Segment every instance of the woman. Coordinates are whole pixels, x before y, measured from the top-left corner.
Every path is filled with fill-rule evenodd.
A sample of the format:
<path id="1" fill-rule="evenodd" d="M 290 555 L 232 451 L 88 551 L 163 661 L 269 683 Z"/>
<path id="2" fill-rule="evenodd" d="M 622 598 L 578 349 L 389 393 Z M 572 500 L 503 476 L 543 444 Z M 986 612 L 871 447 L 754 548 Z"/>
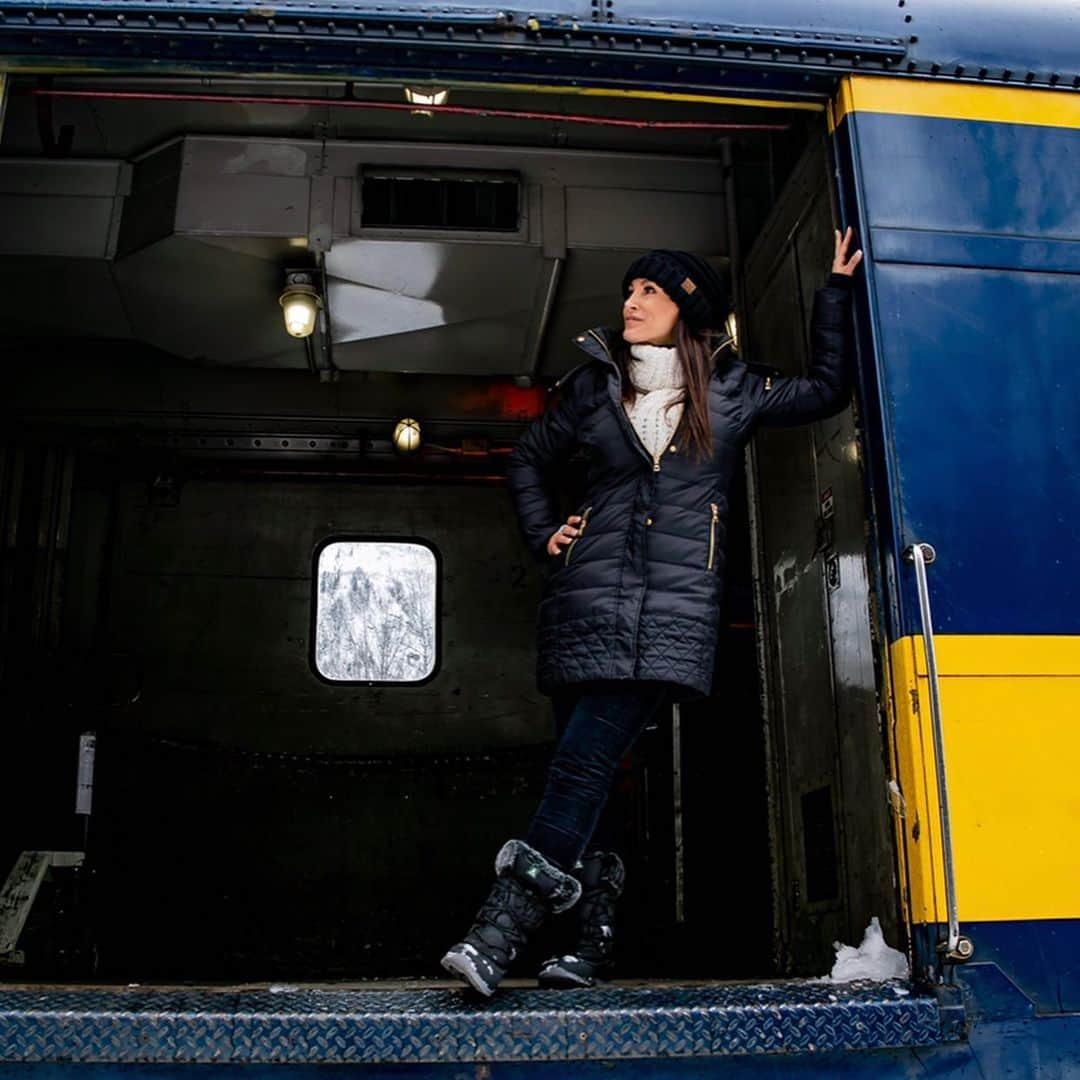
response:
<path id="1" fill-rule="evenodd" d="M 798 425 L 839 412 L 848 401 L 847 327 L 851 280 L 863 252 L 847 256 L 852 236 L 835 234 L 833 273 L 814 301 L 811 362 L 806 377 L 781 377 L 749 366 L 730 355 L 731 340 L 718 332 L 730 308 L 728 291 L 713 267 L 692 253 L 653 250 L 630 265 L 623 280 L 623 333 L 593 329 L 575 340 L 590 358 L 562 379 L 560 405 L 530 426 L 511 456 L 508 474 L 526 541 L 550 571 L 538 618 L 538 686 L 562 704 L 559 738 L 540 806 L 523 840 L 508 840 L 496 857 L 496 881 L 467 936 L 444 955 L 441 965 L 487 996 L 493 992 L 522 946 L 547 918 L 580 902 L 577 948 L 546 963 L 539 976 L 542 986 L 588 986 L 609 965 L 612 949 L 613 906 L 622 888 L 623 868 L 618 856 L 592 841 L 619 762 L 648 721 L 664 703 L 710 692 L 721 605 L 728 486 L 744 445 L 758 425 Z M 559 525 L 548 476 L 551 467 L 581 447 L 589 458 L 586 491 L 580 511 Z"/>

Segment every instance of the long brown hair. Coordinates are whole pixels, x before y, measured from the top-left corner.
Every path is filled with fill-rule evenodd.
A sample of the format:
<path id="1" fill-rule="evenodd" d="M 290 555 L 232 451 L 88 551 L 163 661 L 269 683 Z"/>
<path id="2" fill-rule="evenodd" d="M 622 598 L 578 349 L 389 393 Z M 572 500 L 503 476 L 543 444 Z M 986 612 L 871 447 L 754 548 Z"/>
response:
<path id="1" fill-rule="evenodd" d="M 708 400 L 709 383 L 713 372 L 713 354 L 730 340 L 726 334 L 712 330 L 694 331 L 680 318 L 676 323 L 674 334 L 676 353 L 680 361 L 685 380 L 685 389 L 682 401 L 684 409 L 680 427 L 689 449 L 700 462 L 712 455 L 712 439 Z M 618 335 L 614 351 L 622 377 L 622 400 L 630 404 L 635 400 L 637 391 L 629 377 L 630 346 Z"/>

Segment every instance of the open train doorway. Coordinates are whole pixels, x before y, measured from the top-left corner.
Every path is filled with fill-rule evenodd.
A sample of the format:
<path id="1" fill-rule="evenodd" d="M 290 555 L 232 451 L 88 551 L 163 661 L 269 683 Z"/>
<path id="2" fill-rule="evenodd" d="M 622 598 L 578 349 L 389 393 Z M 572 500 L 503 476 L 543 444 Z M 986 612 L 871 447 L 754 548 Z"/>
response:
<path id="1" fill-rule="evenodd" d="M 464 117 L 436 129 L 405 113 L 359 114 L 331 102 L 228 106 L 181 80 L 156 85 L 153 109 L 111 94 L 123 80 L 68 81 L 97 97 L 49 97 L 48 123 L 74 130 L 69 156 L 44 153 L 40 104 L 28 79 L 9 104 L 1 166 L 7 261 L 0 273 L 14 313 L 4 329 L 11 432 L 2 473 L 5 536 L 5 706 L 17 769 L 1 795 L 5 867 L 26 850 L 84 851 L 83 867 L 54 874 L 24 931 L 18 977 L 118 981 L 427 978 L 475 909 L 499 844 L 524 828 L 539 793 L 552 736 L 550 706 L 533 687 L 533 618 L 540 590 L 501 481 L 506 450 L 545 404 L 550 383 L 577 362 L 569 337 L 617 315 L 617 281 L 632 255 L 656 246 L 696 249 L 734 275 L 749 358 L 795 372 L 803 363 L 808 297 L 826 275 L 832 222 L 821 110 L 594 98 L 593 114 L 680 123 L 640 130 Z M 759 436 L 733 498 L 727 600 L 714 695 L 683 706 L 644 736 L 619 777 L 629 873 L 619 974 L 629 979 L 720 979 L 827 971 L 833 938 L 852 939 L 873 914 L 896 927 L 858 438 L 848 413 L 810 429 Z M 433 576 L 407 636 L 382 623 L 370 631 L 418 660 L 399 669 L 373 644 L 375 672 L 319 667 L 319 598 L 333 595 L 333 544 L 412 547 Z M 303 343 L 284 334 L 278 298 L 288 269 L 313 272 L 326 287 L 318 331 Z M 73 815 L 78 739 L 96 735 L 92 813 Z M 419 420 L 423 449 L 403 454 L 392 433 L 405 418 Z M 520 105 L 513 92 L 474 91 L 478 104 Z M 563 481 L 569 504 L 576 479 L 573 463 Z M 404 620 L 410 605 L 382 604 Z"/>

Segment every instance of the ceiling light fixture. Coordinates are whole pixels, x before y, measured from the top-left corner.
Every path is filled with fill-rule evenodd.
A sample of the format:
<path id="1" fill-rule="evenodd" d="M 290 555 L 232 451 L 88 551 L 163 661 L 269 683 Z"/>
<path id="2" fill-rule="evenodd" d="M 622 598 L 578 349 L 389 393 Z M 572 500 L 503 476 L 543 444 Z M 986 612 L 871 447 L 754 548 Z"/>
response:
<path id="1" fill-rule="evenodd" d="M 432 87 L 413 87 L 405 86 L 404 91 L 406 101 L 410 104 L 420 106 L 441 106 L 447 104 L 449 92 L 448 88 Z M 431 110 L 427 108 L 419 108 L 412 110 L 411 115 L 420 115 L 433 116 Z"/>
<path id="2" fill-rule="evenodd" d="M 287 333 L 296 338 L 307 338 L 313 333 L 319 309 L 322 305 L 322 300 L 314 284 L 315 272 L 307 270 L 287 270 L 285 287 L 278 300 L 282 308 Z"/>
<path id="3" fill-rule="evenodd" d="M 421 430 L 418 421 L 412 418 L 404 418 L 396 424 L 393 434 L 394 445 L 399 452 L 410 453 L 417 451 L 421 444 Z"/>

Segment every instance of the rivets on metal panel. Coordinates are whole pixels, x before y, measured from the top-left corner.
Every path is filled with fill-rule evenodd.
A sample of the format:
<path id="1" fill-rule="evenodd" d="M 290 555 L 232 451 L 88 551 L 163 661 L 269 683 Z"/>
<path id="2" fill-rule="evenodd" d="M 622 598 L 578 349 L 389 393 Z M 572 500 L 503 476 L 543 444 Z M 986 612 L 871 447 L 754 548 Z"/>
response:
<path id="1" fill-rule="evenodd" d="M 852 66 L 859 66 L 861 62 L 861 55 L 857 54 L 852 57 Z"/>
<path id="2" fill-rule="evenodd" d="M 751 58 L 753 55 L 754 50 L 753 50 L 752 46 L 746 46 L 744 50 L 744 54 L 747 58 Z"/>
<path id="3" fill-rule="evenodd" d="M 212 17 L 208 17 L 207 24 L 208 28 L 212 30 L 215 29 L 217 25 L 216 20 Z M 300 23 L 301 28 L 303 28 L 303 22 Z"/>
<path id="4" fill-rule="evenodd" d="M 799 61 L 805 63 L 808 55 L 806 50 L 799 50 L 798 57 Z"/>
<path id="5" fill-rule="evenodd" d="M 394 24 L 387 24 L 386 29 L 387 35 L 391 37 L 395 35 L 396 31 Z M 479 36 L 479 30 L 478 33 Z"/>
<path id="6" fill-rule="evenodd" d="M 475 29 L 475 37 L 479 40 L 483 40 L 483 29 L 479 27 Z"/>
<path id="7" fill-rule="evenodd" d="M 825 58 L 827 63 L 832 63 L 835 59 L 835 54 L 831 52 L 827 52 Z"/>

